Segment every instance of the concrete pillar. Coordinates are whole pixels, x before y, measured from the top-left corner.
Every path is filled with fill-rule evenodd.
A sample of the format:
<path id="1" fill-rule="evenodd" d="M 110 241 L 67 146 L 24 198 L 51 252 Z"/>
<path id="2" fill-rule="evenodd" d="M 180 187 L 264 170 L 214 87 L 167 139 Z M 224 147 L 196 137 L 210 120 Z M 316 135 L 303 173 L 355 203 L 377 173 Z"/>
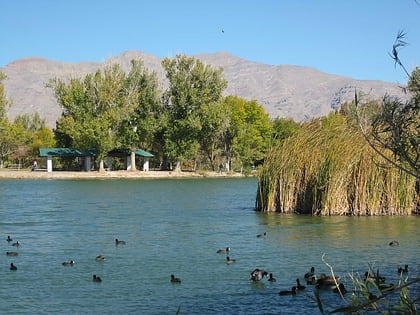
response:
<path id="1" fill-rule="evenodd" d="M 149 172 L 149 159 L 148 157 L 144 157 L 143 171 L 147 172 L 148 170 Z"/>
<path id="2" fill-rule="evenodd" d="M 51 172 L 53 171 L 53 167 L 52 158 L 53 157 L 49 156 L 47 158 L 47 172 Z"/>
<path id="3" fill-rule="evenodd" d="M 125 158 L 126 164 L 126 170 L 131 170 L 132 166 L 131 165 L 131 158 L 130 156 L 126 156 Z"/>

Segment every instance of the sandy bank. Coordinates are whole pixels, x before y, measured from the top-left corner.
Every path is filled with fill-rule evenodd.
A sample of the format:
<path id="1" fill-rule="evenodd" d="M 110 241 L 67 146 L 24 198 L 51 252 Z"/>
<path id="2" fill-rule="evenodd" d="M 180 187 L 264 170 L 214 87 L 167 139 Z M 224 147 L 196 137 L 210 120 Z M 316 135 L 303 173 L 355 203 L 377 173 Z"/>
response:
<path id="1" fill-rule="evenodd" d="M 206 178 L 211 177 L 220 178 L 243 177 L 243 175 L 239 173 L 196 172 L 182 172 L 160 171 L 151 171 L 147 172 L 141 171 L 108 171 L 101 173 L 96 171 L 88 172 L 78 172 L 56 171 L 50 173 L 43 171 L 17 170 L 9 170 L 5 169 L 0 171 L 0 180 L 3 179 L 104 179 L 127 178 L 172 178 Z"/>

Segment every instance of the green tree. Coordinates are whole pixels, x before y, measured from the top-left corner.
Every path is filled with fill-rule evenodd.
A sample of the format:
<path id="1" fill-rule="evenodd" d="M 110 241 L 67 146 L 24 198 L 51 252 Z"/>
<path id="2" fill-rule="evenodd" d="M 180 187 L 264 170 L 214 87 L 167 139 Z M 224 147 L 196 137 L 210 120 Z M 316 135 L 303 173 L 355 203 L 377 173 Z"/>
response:
<path id="1" fill-rule="evenodd" d="M 26 139 L 27 134 L 24 129 L 21 125 L 10 122 L 7 118 L 4 118 L 1 123 L 0 128 L 1 126 L 0 139 L 0 168 L 2 168 L 5 160 L 8 156 L 16 152 L 19 147 L 23 146 L 26 142 L 27 138 Z"/>
<path id="2" fill-rule="evenodd" d="M 98 158 L 100 162 L 99 171 L 104 171 L 103 160 L 110 151 L 115 148 L 117 141 L 116 140 L 119 128 L 121 122 L 125 120 L 133 111 L 137 97 L 137 90 L 126 77 L 126 75 L 117 64 L 105 68 L 103 71 L 98 70 L 95 74 L 89 74 L 83 79 L 72 79 L 67 83 L 57 79 L 50 81 L 49 86 L 53 89 L 58 102 L 65 109 L 57 124 L 57 139 L 59 142 L 63 141 L 68 145 L 83 149 L 95 148 L 98 153 Z"/>
<path id="3" fill-rule="evenodd" d="M 119 143 L 122 147 L 131 149 L 131 170 L 135 170 L 135 151 L 139 148 L 150 150 L 153 146 L 154 135 L 158 127 L 160 113 L 162 105 L 160 92 L 158 86 L 158 80 L 155 72 L 150 72 L 145 69 L 143 63 L 139 60 L 132 60 L 132 66 L 125 83 L 133 89 L 134 98 L 133 109 L 131 113 L 121 122 L 118 139 Z"/>
<path id="4" fill-rule="evenodd" d="M 200 119 L 199 141 L 201 150 L 207 158 L 213 171 L 215 171 L 218 164 L 216 159 L 220 159 L 223 149 L 223 136 L 226 132 L 230 124 L 230 118 L 228 109 L 224 103 L 220 103 L 216 104 L 206 104 L 201 107 L 199 115 Z"/>
<path id="5" fill-rule="evenodd" d="M 230 125 L 223 136 L 224 146 L 224 154 L 227 160 L 226 166 L 227 170 L 231 169 L 232 158 L 235 158 L 240 165 L 241 169 L 245 166 L 249 166 L 263 159 L 268 148 L 271 137 L 273 133 L 273 127 L 269 117 L 262 106 L 255 101 L 250 101 L 234 96 L 229 96 L 224 100 L 230 111 Z"/>
<path id="6" fill-rule="evenodd" d="M 4 73 L 0 72 L 0 121 L 5 118 L 7 118 L 7 109 L 11 104 L 11 102 L 7 99 L 5 89 L 3 84 L 3 80 L 7 79 L 7 77 Z M 1 128 L 1 124 L 0 126 Z"/>
<path id="7" fill-rule="evenodd" d="M 293 119 L 289 118 L 276 118 L 273 122 L 273 138 L 277 140 L 282 141 L 288 138 L 298 132 L 300 128 L 300 124 L 294 121 Z"/>
<path id="8" fill-rule="evenodd" d="M 2 168 L 4 164 L 4 160 L 11 154 L 16 150 L 21 143 L 22 139 L 20 138 L 21 134 L 13 124 L 9 120 L 7 116 L 7 108 L 11 105 L 11 101 L 7 99 L 5 89 L 2 81 L 8 78 L 4 73 L 0 72 L 0 168 Z"/>
<path id="9" fill-rule="evenodd" d="M 15 117 L 14 122 L 18 124 L 21 124 L 27 132 L 31 132 L 33 133 L 40 130 L 44 128 L 46 128 L 46 120 L 40 117 L 40 116 L 37 112 L 32 114 L 25 113 L 27 114 L 22 114 Z"/>
<path id="10" fill-rule="evenodd" d="M 165 95 L 165 104 L 168 117 L 168 127 L 165 131 L 165 153 L 171 161 L 176 162 L 175 170 L 180 170 L 182 161 L 196 156 L 199 148 L 199 132 L 201 127 L 200 116 L 199 112 L 203 105 L 217 104 L 222 98 L 222 92 L 227 86 L 227 82 L 224 78 L 222 68 L 214 69 L 210 66 L 204 64 L 200 61 L 184 55 L 177 55 L 175 59 L 165 58 L 162 62 L 162 66 L 166 72 L 166 76 L 169 81 L 169 88 Z"/>

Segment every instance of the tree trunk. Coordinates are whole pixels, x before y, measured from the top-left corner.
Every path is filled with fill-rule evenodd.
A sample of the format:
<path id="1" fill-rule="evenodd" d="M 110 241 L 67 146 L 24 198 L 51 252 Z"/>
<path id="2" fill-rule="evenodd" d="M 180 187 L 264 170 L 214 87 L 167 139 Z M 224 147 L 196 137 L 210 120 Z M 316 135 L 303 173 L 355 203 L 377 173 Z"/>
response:
<path id="1" fill-rule="evenodd" d="M 176 163 L 176 165 L 174 171 L 175 172 L 181 172 L 181 161 L 178 160 Z"/>
<path id="2" fill-rule="evenodd" d="M 130 160 L 131 158 L 131 169 L 129 170 L 133 171 L 136 171 L 136 158 L 135 151 L 131 151 Z"/>
<path id="3" fill-rule="evenodd" d="M 99 172 L 101 173 L 105 172 L 104 166 L 104 162 L 103 159 L 101 159 L 99 165 Z"/>
<path id="4" fill-rule="evenodd" d="M 226 172 L 230 173 L 228 172 L 230 172 L 231 160 L 231 159 L 228 155 L 226 162 Z"/>

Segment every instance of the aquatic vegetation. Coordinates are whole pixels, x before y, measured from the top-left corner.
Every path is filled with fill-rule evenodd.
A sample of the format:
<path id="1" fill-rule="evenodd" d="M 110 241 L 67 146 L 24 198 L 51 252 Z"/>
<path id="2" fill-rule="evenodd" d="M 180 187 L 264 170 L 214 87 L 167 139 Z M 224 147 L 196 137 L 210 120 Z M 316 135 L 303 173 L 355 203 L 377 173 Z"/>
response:
<path id="1" fill-rule="evenodd" d="M 301 127 L 300 131 L 272 148 L 268 154 L 263 165 L 259 170 L 258 177 L 259 181 L 256 202 L 256 209 L 265 212 L 272 211 L 284 213 L 296 213 L 318 215 L 409 215 L 415 213 L 419 196 L 416 190 L 416 178 L 397 168 L 393 167 L 377 154 L 373 150 L 365 141 L 360 131 L 355 127 L 350 118 L 338 113 L 333 113 L 326 117 L 312 120 Z"/>

